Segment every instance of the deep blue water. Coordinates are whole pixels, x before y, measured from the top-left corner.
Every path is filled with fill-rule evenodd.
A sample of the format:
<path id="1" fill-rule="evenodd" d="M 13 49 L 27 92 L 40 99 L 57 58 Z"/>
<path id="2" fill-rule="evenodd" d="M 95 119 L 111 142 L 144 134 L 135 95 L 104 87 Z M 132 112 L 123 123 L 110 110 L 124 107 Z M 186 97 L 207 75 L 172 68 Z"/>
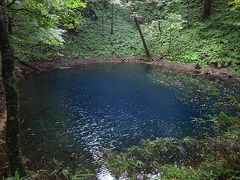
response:
<path id="1" fill-rule="evenodd" d="M 174 73 L 170 73 L 153 67 L 149 65 L 137 64 L 99 64 L 95 65 L 87 65 L 76 68 L 59 70 L 39 74 L 19 83 L 20 88 L 21 116 L 23 121 L 24 137 L 24 141 L 23 152 L 28 158 L 40 161 L 44 158 L 65 160 L 69 160 L 70 153 L 77 153 L 84 162 L 89 162 L 101 159 L 103 148 L 111 148 L 119 150 L 138 144 L 143 139 L 153 139 L 157 137 L 171 137 L 180 138 L 186 136 L 193 136 L 196 129 L 192 122 L 192 117 L 201 117 L 205 114 L 213 114 L 217 111 L 212 107 L 214 101 L 219 101 L 218 97 L 202 93 L 195 89 L 191 89 L 195 83 L 189 75 Z M 218 91 L 221 93 L 236 93 L 235 90 L 227 90 L 223 88 Z M 158 80 L 164 77 L 169 77 L 165 82 Z M 215 80 L 208 80 L 214 84 L 220 84 Z M 225 98 L 222 94 L 220 98 Z M 179 82 L 175 84 L 171 83 Z"/>

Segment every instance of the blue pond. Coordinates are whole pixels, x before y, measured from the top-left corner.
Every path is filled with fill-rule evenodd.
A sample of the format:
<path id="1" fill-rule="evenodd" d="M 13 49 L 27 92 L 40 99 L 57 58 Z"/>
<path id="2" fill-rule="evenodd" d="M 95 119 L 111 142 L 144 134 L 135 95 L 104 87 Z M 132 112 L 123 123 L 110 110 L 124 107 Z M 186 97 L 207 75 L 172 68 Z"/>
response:
<path id="1" fill-rule="evenodd" d="M 101 159 L 104 148 L 109 148 L 118 150 L 122 150 L 131 146 L 136 145 L 143 139 L 153 139 L 157 137 L 171 137 L 180 138 L 186 136 L 191 136 L 195 134 L 197 129 L 192 122 L 192 117 L 201 117 L 207 114 L 216 114 L 219 110 L 213 107 L 213 103 L 226 100 L 229 95 L 239 94 L 237 88 L 232 87 L 227 90 L 220 80 L 167 71 L 155 68 L 149 65 L 139 64 L 97 64 L 93 65 L 87 65 L 69 69 L 61 69 L 50 72 L 42 73 L 24 80 L 19 83 L 20 90 L 21 116 L 23 123 L 24 137 L 23 154 L 33 161 L 42 162 L 46 159 L 51 159 L 55 158 L 60 160 L 69 161 L 71 153 L 77 153 L 85 164 Z"/>

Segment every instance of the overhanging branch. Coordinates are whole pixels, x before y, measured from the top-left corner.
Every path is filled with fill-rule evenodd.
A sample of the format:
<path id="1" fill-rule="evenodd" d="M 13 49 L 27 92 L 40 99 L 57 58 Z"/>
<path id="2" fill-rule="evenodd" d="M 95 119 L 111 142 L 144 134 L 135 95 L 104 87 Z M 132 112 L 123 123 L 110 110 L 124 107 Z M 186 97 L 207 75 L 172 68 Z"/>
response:
<path id="1" fill-rule="evenodd" d="M 24 11 L 30 14 L 32 14 L 36 16 L 39 16 L 44 18 L 49 19 L 49 17 L 43 14 L 35 12 L 25 8 L 10 8 L 10 10 L 15 11 Z"/>

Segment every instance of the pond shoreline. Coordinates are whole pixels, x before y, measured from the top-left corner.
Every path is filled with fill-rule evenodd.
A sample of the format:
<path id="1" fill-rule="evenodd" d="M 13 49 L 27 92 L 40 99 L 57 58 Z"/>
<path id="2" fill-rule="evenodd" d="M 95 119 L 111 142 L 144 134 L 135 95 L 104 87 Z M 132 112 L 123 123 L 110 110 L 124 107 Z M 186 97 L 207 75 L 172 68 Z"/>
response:
<path id="1" fill-rule="evenodd" d="M 181 64 L 177 62 L 169 61 L 158 59 L 149 59 L 142 57 L 123 57 L 113 56 L 111 57 L 103 57 L 84 59 L 74 59 L 66 57 L 60 57 L 60 58 L 47 61 L 37 61 L 21 62 L 23 63 L 18 62 L 16 66 L 16 76 L 18 81 L 19 81 L 33 75 L 43 72 L 51 71 L 57 69 L 65 69 L 78 66 L 91 64 L 104 63 L 131 63 L 136 64 L 140 63 L 147 64 L 151 65 L 157 68 L 164 68 L 170 70 L 178 71 L 188 73 L 199 75 L 206 75 L 219 78 L 223 80 L 240 81 L 240 76 L 231 74 L 228 68 L 217 69 L 212 67 L 204 68 L 197 68 L 192 65 L 188 64 Z M 6 118 L 6 117 L 4 90 L 1 83 L 0 85 L 0 138 L 3 138 L 3 134 Z"/>
<path id="2" fill-rule="evenodd" d="M 39 73 L 44 72 L 52 71 L 58 69 L 67 69 L 72 67 L 83 66 L 90 64 L 117 63 L 143 64 L 149 64 L 156 68 L 177 71 L 182 72 L 199 75 L 205 75 L 218 78 L 222 80 L 234 82 L 235 81 L 240 81 L 240 76 L 232 76 L 228 69 L 228 68 L 221 69 L 211 68 L 196 68 L 192 65 L 186 64 L 179 64 L 179 63 L 160 60 L 155 59 L 150 61 L 147 59 L 139 57 L 121 57 L 123 58 L 118 57 L 96 58 L 87 59 L 83 60 L 79 59 L 71 59 L 62 57 L 62 58 L 54 60 L 44 61 L 32 61 L 25 63 L 17 63 L 16 68 L 16 76 L 18 81 L 22 80 L 35 75 Z M 6 112 L 4 90 L 2 84 L 0 84 L 0 144 L 2 148 L 2 154 L 6 152 L 5 150 L 5 143 L 1 140 L 5 140 L 5 136 L 6 116 Z M 0 167 L 4 164 L 1 163 L 7 163 L 7 159 L 6 155 L 3 162 L 1 160 Z M 68 61 L 64 59 L 69 59 Z"/>
<path id="3" fill-rule="evenodd" d="M 46 61 L 32 61 L 25 63 L 18 63 L 16 69 L 16 75 L 18 80 L 24 79 L 30 75 L 45 71 L 50 71 L 56 69 L 63 69 L 70 68 L 76 66 L 91 64 L 102 63 L 140 63 L 152 65 L 159 68 L 164 68 L 177 71 L 195 74 L 203 75 L 207 75 L 219 78 L 225 80 L 229 80 L 240 81 L 240 75 L 233 75 L 228 68 L 219 69 L 212 67 L 203 68 L 199 67 L 195 67 L 194 65 L 188 64 L 182 64 L 177 62 L 169 61 L 158 59 L 147 59 L 143 57 L 120 57 L 114 56 L 112 57 L 104 57 L 84 59 L 76 59 L 66 58 L 62 57 L 58 59 Z"/>

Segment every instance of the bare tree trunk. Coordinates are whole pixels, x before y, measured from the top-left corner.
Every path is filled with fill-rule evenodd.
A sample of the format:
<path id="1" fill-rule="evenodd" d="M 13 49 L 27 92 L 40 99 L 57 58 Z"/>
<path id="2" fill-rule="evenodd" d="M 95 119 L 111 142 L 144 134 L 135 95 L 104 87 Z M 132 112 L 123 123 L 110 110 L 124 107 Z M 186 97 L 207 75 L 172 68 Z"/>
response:
<path id="1" fill-rule="evenodd" d="M 187 3 L 187 24 L 189 27 L 191 23 L 190 20 L 190 1 L 188 0 Z"/>
<path id="2" fill-rule="evenodd" d="M 114 20 L 114 5 L 112 2 L 111 7 L 111 29 L 110 33 L 113 34 L 113 30 Z"/>
<path id="3" fill-rule="evenodd" d="M 135 14 L 134 16 L 134 20 L 137 28 L 139 32 L 140 36 L 141 37 L 145 52 L 146 56 L 149 58 L 151 58 L 151 56 L 148 48 L 143 34 L 138 20 L 138 16 L 137 18 Z"/>
<path id="4" fill-rule="evenodd" d="M 102 36 L 104 33 L 103 34 L 104 27 L 104 1 L 102 0 Z"/>
<path id="5" fill-rule="evenodd" d="M 204 0 L 203 15 L 202 16 L 204 20 L 208 18 L 211 14 L 211 10 L 212 0 Z"/>
<path id="6" fill-rule="evenodd" d="M 13 33 L 13 29 L 12 24 L 13 19 L 11 17 L 9 18 L 8 19 L 8 30 L 9 34 L 12 34 Z"/>
<path id="7" fill-rule="evenodd" d="M 1 9 L 0 10 L 0 47 L 2 58 L 2 75 L 6 98 L 7 115 L 6 136 L 6 140 L 8 151 L 8 155 L 11 174 L 13 177 L 16 171 L 18 171 L 21 177 L 26 175 L 22 162 L 20 155 L 19 140 L 20 125 L 19 114 L 19 108 L 18 95 L 16 79 L 15 74 L 15 61 L 13 49 L 11 46 L 10 39 L 8 31 L 8 19 L 5 13 L 5 4 L 4 0 L 0 0 L 0 5 Z"/>
<path id="8" fill-rule="evenodd" d="M 161 26 L 162 12 L 162 7 L 159 8 L 159 12 L 158 16 L 159 14 L 158 21 L 158 29 L 161 36 L 162 30 Z"/>

